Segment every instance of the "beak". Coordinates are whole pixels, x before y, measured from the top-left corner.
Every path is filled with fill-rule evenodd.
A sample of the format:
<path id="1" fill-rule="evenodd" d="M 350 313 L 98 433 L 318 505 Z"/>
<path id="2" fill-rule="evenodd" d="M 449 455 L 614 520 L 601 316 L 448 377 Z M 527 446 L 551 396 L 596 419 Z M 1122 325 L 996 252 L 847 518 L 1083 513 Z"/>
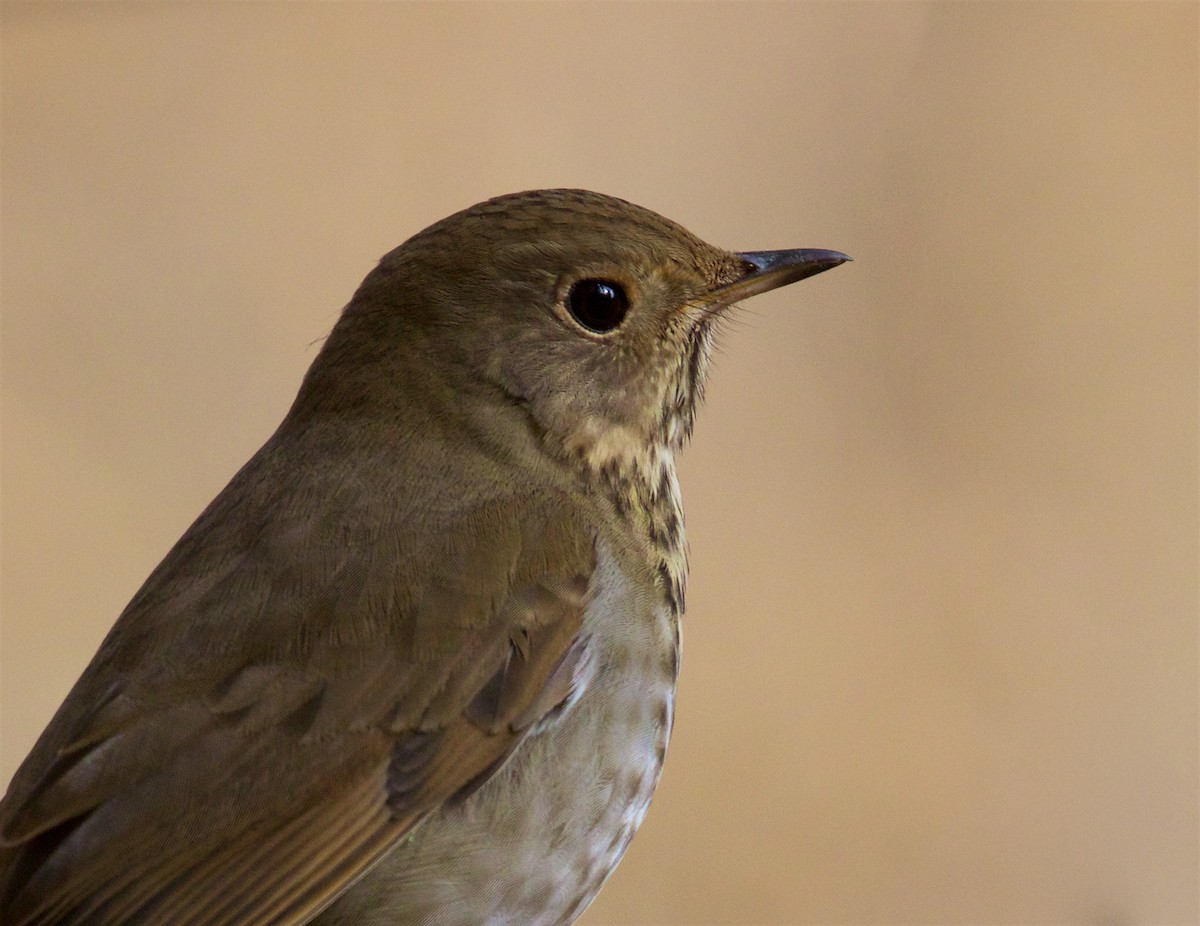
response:
<path id="1" fill-rule="evenodd" d="M 818 249 L 797 249 L 735 253 L 747 266 L 747 274 L 708 292 L 704 301 L 710 305 L 719 304 L 727 305 L 792 283 L 815 275 L 851 260 L 849 256 L 838 251 Z"/>

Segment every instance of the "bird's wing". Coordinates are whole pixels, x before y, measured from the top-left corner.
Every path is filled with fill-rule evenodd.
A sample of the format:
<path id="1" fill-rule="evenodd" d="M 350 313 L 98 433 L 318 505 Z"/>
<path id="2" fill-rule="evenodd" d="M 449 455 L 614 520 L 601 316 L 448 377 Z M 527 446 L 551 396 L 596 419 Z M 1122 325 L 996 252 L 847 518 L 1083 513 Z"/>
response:
<path id="1" fill-rule="evenodd" d="M 527 499 L 472 507 L 432 536 L 397 540 L 379 523 L 328 514 L 315 524 L 278 516 L 241 546 L 220 538 L 221 511 L 204 515 L 135 598 L 13 782 L 0 811 L 0 918 L 8 926 L 142 924 L 208 926 L 303 923 L 342 892 L 430 811 L 479 787 L 506 761 L 531 726 L 567 700 L 587 642 L 580 629 L 596 552 L 591 533 L 567 504 Z"/>

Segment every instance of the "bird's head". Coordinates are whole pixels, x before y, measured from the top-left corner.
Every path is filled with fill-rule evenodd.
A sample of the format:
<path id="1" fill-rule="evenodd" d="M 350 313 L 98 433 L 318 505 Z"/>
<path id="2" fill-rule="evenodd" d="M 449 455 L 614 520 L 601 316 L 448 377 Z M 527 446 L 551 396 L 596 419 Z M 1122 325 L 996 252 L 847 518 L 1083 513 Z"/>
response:
<path id="1" fill-rule="evenodd" d="M 689 435 L 703 390 L 715 324 L 735 301 L 826 270 L 849 259 L 838 252 L 814 250 L 734 253 L 709 245 L 675 223 L 624 200 L 580 190 L 543 190 L 502 196 L 466 209 L 426 229 L 384 257 L 349 305 L 338 328 L 372 331 L 368 363 L 419 364 L 422 357 L 441 371 L 449 387 L 467 399 L 476 388 L 525 409 L 549 448 L 598 469 L 630 460 L 653 449 L 675 450 Z"/>

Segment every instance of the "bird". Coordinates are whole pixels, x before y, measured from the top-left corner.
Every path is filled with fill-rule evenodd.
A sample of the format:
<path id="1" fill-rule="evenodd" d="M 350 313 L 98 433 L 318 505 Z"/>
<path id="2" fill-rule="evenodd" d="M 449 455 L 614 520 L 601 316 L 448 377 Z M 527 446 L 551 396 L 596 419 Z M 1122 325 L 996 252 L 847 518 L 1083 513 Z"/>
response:
<path id="1" fill-rule="evenodd" d="M 671 220 L 623 200 L 589 191 L 556 189 L 501 195 L 440 220 L 383 257 L 358 288 L 322 345 L 280 426 L 191 525 L 134 595 L 9 785 L 0 807 L 0 921 L 11 926 L 295 926 L 466 926 L 470 924 L 564 926 L 580 916 L 620 860 L 657 787 L 673 722 L 688 564 L 676 464 L 701 402 L 715 331 L 736 302 L 843 264 L 847 255 L 823 249 L 733 252 L 709 245 Z"/>

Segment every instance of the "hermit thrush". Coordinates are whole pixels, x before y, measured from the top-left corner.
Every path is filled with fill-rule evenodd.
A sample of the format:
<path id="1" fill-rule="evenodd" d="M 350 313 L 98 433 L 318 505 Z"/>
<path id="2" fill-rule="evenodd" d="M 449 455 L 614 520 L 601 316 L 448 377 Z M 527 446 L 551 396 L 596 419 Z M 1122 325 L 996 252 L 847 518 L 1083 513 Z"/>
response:
<path id="1" fill-rule="evenodd" d="M 689 434 L 701 395 L 714 325 L 735 301 L 818 273 L 849 259 L 830 250 L 727 253 L 646 209 L 587 191 L 551 190 L 499 197 L 444 219 L 393 251 L 369 274 L 334 327 L 282 425 L 193 524 L 137 593 L 14 778 L 0 809 L 0 921 L 6 924 L 195 924 L 568 924 L 580 914 L 619 861 L 655 790 L 672 724 L 687 559 L 673 457 Z"/>

